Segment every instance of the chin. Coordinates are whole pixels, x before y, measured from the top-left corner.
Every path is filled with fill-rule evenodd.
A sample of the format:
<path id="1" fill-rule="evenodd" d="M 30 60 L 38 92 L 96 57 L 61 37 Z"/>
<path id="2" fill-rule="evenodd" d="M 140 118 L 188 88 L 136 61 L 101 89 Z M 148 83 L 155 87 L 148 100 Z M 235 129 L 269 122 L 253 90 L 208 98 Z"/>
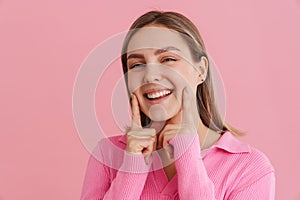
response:
<path id="1" fill-rule="evenodd" d="M 148 117 L 153 121 L 166 121 L 175 116 L 173 115 L 169 112 L 161 105 L 157 104 L 158 105 L 152 105 L 149 110 L 147 114 Z"/>
<path id="2" fill-rule="evenodd" d="M 153 116 L 148 117 L 153 121 L 162 122 L 163 121 L 167 121 L 168 119 L 166 116 L 162 115 L 157 115 Z"/>

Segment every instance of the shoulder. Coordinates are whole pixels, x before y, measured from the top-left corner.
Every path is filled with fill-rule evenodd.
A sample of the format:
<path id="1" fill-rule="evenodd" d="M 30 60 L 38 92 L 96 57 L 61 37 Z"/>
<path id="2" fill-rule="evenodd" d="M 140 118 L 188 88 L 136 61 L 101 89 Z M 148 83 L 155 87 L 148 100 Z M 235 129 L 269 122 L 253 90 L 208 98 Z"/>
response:
<path id="1" fill-rule="evenodd" d="M 247 145 L 249 150 L 246 152 L 226 153 L 226 157 L 231 165 L 229 169 L 226 174 L 227 176 L 227 183 L 229 187 L 226 190 L 228 194 L 235 196 L 244 194 L 248 196 L 252 199 L 265 199 L 268 195 L 273 195 L 274 191 L 275 181 L 275 172 L 274 168 L 266 154 L 254 147 L 245 143 L 243 144 Z"/>
<path id="2" fill-rule="evenodd" d="M 105 137 L 100 139 L 96 144 L 92 152 L 92 156 L 100 162 L 106 166 L 114 169 L 118 169 L 122 163 L 123 159 L 124 151 L 126 147 L 126 142 L 125 145 L 122 141 L 126 140 L 126 135 L 117 135 L 115 136 Z"/>
<path id="3" fill-rule="evenodd" d="M 215 145 L 214 148 L 213 155 L 219 158 L 216 162 L 222 163 L 224 168 L 226 168 L 230 174 L 235 180 L 235 181 L 239 180 L 240 184 L 244 184 L 254 182 L 259 179 L 270 173 L 274 173 L 274 169 L 269 159 L 263 152 L 252 146 L 247 143 L 240 140 L 229 132 L 226 132 Z M 212 155 L 208 157 L 212 157 Z"/>
<path id="4" fill-rule="evenodd" d="M 233 186 L 234 191 L 241 191 L 245 189 L 245 188 L 249 188 L 253 187 L 258 184 L 261 190 L 270 189 L 275 182 L 275 172 L 274 168 L 269 159 L 264 153 L 257 149 L 251 146 L 249 146 L 250 151 L 246 153 L 237 154 L 237 163 L 231 172 L 232 174 L 231 178 L 231 182 Z"/>
<path id="5" fill-rule="evenodd" d="M 274 170 L 272 165 L 268 157 L 261 151 L 254 147 L 250 146 L 249 145 L 250 150 L 251 151 L 247 154 L 245 156 L 248 161 L 249 162 L 254 164 L 251 165 L 255 168 L 264 168 L 270 171 L 272 171 Z"/>
<path id="6" fill-rule="evenodd" d="M 263 152 L 254 147 L 250 146 L 249 145 L 250 150 L 248 153 L 243 155 L 240 159 L 245 164 L 241 167 L 245 169 L 245 172 L 247 172 L 250 174 L 256 173 L 256 176 L 261 177 L 265 175 L 274 171 L 274 168 L 269 159 Z M 247 171 L 246 169 L 247 167 Z"/>
<path id="7" fill-rule="evenodd" d="M 230 157 L 227 158 L 232 159 L 238 159 L 240 164 L 245 164 L 245 166 L 243 167 L 251 166 L 255 168 L 265 168 L 269 170 L 273 170 L 273 168 L 268 158 L 263 152 L 243 141 L 242 141 L 235 136 L 230 133 L 231 132 L 225 132 L 219 140 L 214 146 L 217 149 Z"/>
<path id="8" fill-rule="evenodd" d="M 126 147 L 126 134 L 121 134 L 123 135 L 118 135 L 106 137 L 101 139 L 98 141 L 97 146 L 100 150 L 105 150 L 105 151 L 116 148 L 123 149 L 127 148 Z"/>
<path id="9" fill-rule="evenodd" d="M 236 163 L 236 168 L 238 171 L 240 177 L 246 182 L 256 181 L 257 180 L 270 173 L 274 173 L 274 168 L 269 159 L 263 152 L 249 145 L 249 152 L 239 153 L 235 155 L 237 159 L 238 163 L 237 165 Z"/>

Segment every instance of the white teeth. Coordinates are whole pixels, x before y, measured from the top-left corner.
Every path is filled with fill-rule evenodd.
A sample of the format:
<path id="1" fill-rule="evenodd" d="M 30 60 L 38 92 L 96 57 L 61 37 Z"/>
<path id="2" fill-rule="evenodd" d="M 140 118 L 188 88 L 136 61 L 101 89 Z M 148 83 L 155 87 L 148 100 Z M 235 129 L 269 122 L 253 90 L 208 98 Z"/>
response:
<path id="1" fill-rule="evenodd" d="M 162 91 L 153 93 L 149 93 L 148 92 L 147 97 L 151 99 L 158 98 L 169 94 L 172 92 L 169 90 L 164 90 Z"/>

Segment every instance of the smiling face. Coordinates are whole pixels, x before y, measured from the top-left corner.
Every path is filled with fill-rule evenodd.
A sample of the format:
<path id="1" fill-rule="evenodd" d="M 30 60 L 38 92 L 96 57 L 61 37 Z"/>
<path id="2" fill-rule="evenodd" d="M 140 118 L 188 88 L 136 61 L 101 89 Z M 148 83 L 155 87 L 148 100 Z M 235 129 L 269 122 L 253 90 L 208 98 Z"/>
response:
<path id="1" fill-rule="evenodd" d="M 202 82 L 199 74 L 207 64 L 205 58 L 195 64 L 192 58 L 189 47 L 178 32 L 169 29 L 162 26 L 154 25 L 148 25 L 137 31 L 133 36 L 128 44 L 127 53 L 128 83 L 128 87 L 129 91 L 137 96 L 140 108 L 148 117 L 154 121 L 163 121 L 176 118 L 181 110 L 182 94 L 183 89 L 187 86 L 191 87 L 196 96 L 197 85 Z"/>

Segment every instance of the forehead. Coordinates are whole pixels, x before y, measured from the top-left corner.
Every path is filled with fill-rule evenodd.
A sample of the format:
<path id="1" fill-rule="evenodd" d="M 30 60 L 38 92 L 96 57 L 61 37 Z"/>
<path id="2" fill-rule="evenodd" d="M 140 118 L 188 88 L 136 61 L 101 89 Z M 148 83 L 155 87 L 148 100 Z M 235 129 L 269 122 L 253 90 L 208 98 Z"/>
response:
<path id="1" fill-rule="evenodd" d="M 177 32 L 164 27 L 144 27 L 140 29 L 132 36 L 132 37 L 128 45 L 127 52 L 131 52 L 136 50 L 145 49 L 159 49 L 170 46 L 177 48 L 184 52 L 188 50 L 188 47 L 186 43 L 183 39 L 181 35 Z"/>

